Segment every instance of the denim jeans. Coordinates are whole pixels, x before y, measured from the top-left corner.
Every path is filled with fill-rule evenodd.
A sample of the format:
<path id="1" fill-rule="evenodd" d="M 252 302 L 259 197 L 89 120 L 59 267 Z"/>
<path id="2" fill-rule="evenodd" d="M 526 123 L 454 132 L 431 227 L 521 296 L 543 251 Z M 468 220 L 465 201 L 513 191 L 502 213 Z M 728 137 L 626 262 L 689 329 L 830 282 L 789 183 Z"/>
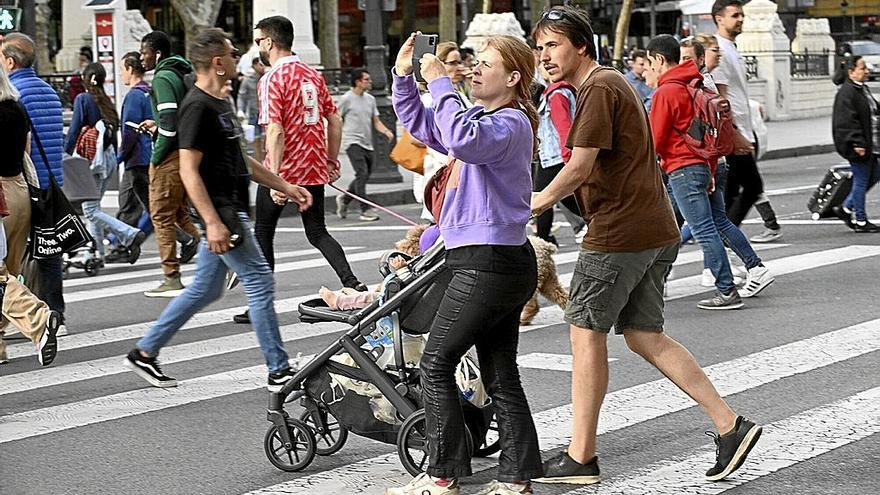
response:
<path id="1" fill-rule="evenodd" d="M 867 216 L 865 208 L 865 198 L 867 191 L 871 189 L 880 179 L 880 161 L 876 155 L 872 155 L 868 163 L 862 164 L 851 162 L 852 176 L 852 190 L 843 203 L 844 207 L 855 212 L 856 221 L 861 222 L 867 221 Z"/>
<path id="2" fill-rule="evenodd" d="M 536 430 L 521 383 L 516 360 L 518 343 L 520 312 L 535 289 L 537 268 L 524 273 L 506 274 L 456 268 L 431 327 L 421 363 L 424 408 L 426 412 L 426 430 L 429 458 L 427 472 L 430 476 L 457 478 L 471 475 L 471 455 L 465 439 L 465 427 L 459 391 L 455 383 L 454 370 L 460 359 L 472 346 L 476 345 L 482 379 L 492 400 L 499 429 L 501 451 L 497 479 L 504 482 L 523 481 L 542 476 L 542 467 Z"/>
<path id="3" fill-rule="evenodd" d="M 136 228 L 131 226 L 120 220 L 102 211 L 100 197 L 103 197 L 108 185 L 108 180 L 95 174 L 93 177 L 98 188 L 99 194 L 99 200 L 83 201 L 82 205 L 83 213 L 86 218 L 88 223 L 87 227 L 95 241 L 97 251 L 102 256 L 104 255 L 103 234 L 105 229 L 113 233 L 124 246 L 129 246 L 140 231 Z"/>
<path id="4" fill-rule="evenodd" d="M 275 372 L 289 367 L 288 358 L 279 332 L 277 318 L 274 307 L 274 281 L 272 273 L 251 231 L 249 217 L 241 212 L 239 216 L 245 227 L 244 241 L 238 247 L 218 256 L 210 251 L 204 239 L 200 243 L 194 280 L 186 288 L 183 293 L 171 301 L 144 337 L 138 341 L 137 348 L 151 356 L 157 355 L 159 351 L 190 318 L 222 295 L 225 285 L 224 281 L 228 269 L 233 270 L 238 276 L 247 296 L 250 318 L 269 371 Z"/>
<path id="5" fill-rule="evenodd" d="M 754 268 L 763 262 L 754 250 L 744 233 L 726 217 L 726 211 L 724 202 L 727 173 L 728 169 L 726 164 L 721 163 L 716 167 L 715 178 L 715 192 L 709 196 L 713 211 L 713 216 L 716 220 L 716 226 L 725 245 L 731 249 L 743 262 L 747 269 Z M 693 237 L 689 223 L 681 226 L 682 243 L 686 242 Z M 707 264 L 703 263 L 705 268 L 710 268 Z M 670 188 L 670 198 L 672 193 Z"/>
<path id="6" fill-rule="evenodd" d="M 346 152 L 355 173 L 355 177 L 348 187 L 348 191 L 362 198 L 369 199 L 366 195 L 366 187 L 372 171 L 374 159 L 374 151 L 368 150 L 357 144 L 352 144 L 347 148 Z M 343 203 L 347 206 L 354 200 L 346 194 L 343 198 Z M 365 212 L 370 209 L 369 205 L 359 201 L 360 205 L 361 211 Z"/>

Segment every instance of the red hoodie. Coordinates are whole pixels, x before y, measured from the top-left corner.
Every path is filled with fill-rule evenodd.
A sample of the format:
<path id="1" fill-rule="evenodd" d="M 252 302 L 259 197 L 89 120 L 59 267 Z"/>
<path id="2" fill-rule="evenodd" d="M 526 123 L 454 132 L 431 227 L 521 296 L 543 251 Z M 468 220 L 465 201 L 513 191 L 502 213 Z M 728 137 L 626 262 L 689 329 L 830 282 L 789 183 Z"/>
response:
<path id="1" fill-rule="evenodd" d="M 655 150 L 660 157 L 662 170 L 668 174 L 677 169 L 687 166 L 706 162 L 690 150 L 680 134 L 686 131 L 694 115 L 692 101 L 685 85 L 696 79 L 703 79 L 694 61 L 687 61 L 670 69 L 660 77 L 657 89 L 652 97 L 650 121 Z M 708 164 L 710 172 L 714 175 L 716 163 Z"/>

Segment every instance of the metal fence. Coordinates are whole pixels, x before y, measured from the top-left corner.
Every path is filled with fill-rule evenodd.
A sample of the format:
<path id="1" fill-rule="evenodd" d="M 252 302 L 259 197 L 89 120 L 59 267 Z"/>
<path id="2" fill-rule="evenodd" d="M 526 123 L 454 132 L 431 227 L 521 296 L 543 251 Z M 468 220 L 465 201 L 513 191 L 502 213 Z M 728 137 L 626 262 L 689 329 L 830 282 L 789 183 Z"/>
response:
<path id="1" fill-rule="evenodd" d="M 54 73 L 41 75 L 39 77 L 50 85 L 56 92 L 61 100 L 62 107 L 68 109 L 72 109 L 73 104 L 71 96 L 71 79 L 75 75 L 72 73 Z"/>
<path id="2" fill-rule="evenodd" d="M 349 68 L 331 68 L 327 69 L 318 69 L 324 77 L 326 83 L 331 94 L 334 95 L 342 94 L 350 88 L 351 78 L 351 73 L 353 69 Z"/>
<path id="3" fill-rule="evenodd" d="M 817 76 L 829 76 L 829 52 L 827 49 L 817 53 L 810 53 L 806 50 L 802 53 L 790 53 L 790 75 L 797 78 Z"/>
<path id="4" fill-rule="evenodd" d="M 758 79 L 758 62 L 756 56 L 744 56 L 743 58 L 746 66 L 747 76 L 748 80 Z"/>

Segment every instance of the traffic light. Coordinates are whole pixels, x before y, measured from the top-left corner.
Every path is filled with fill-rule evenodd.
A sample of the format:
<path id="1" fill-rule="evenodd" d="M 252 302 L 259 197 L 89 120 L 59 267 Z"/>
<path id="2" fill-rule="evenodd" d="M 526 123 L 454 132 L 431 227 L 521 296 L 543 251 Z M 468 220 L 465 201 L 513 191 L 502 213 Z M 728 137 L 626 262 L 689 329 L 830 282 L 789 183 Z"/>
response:
<path id="1" fill-rule="evenodd" d="M 0 34 L 5 34 L 19 30 L 20 26 L 21 10 L 20 8 L 13 8 L 2 6 L 0 6 Z"/>

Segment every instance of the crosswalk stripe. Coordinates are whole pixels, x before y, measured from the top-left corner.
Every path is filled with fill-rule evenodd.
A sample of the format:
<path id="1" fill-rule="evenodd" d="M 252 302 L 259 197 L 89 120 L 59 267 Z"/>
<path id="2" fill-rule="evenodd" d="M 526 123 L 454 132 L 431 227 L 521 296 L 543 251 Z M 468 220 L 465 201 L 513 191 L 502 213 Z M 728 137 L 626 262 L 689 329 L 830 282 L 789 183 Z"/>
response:
<path id="1" fill-rule="evenodd" d="M 780 275 L 880 254 L 880 246 L 851 246 L 846 248 L 827 250 L 776 259 L 767 263 L 776 275 Z M 154 322 L 150 321 L 103 330 L 72 334 L 61 339 L 60 350 L 78 348 L 103 344 L 142 337 Z M 700 286 L 701 275 L 670 280 L 668 300 L 678 299 L 712 291 L 713 289 Z M 197 328 L 217 324 L 228 323 L 233 316 L 244 311 L 246 306 L 236 307 L 197 314 L 182 329 Z M 278 314 L 296 311 L 300 302 L 316 297 L 314 294 L 310 294 L 276 301 L 275 307 Z M 33 355 L 34 349 L 32 343 L 27 342 L 7 346 L 9 360 Z M 560 274 L 560 281 L 565 287 L 570 284 L 572 272 Z M 576 253 L 563 253 L 561 264 L 573 256 L 576 258 Z M 542 308 L 539 315 L 544 314 L 549 308 Z M 788 262 L 794 258 L 793 264 Z"/>
<path id="2" fill-rule="evenodd" d="M 880 349 L 880 318 L 709 366 L 704 369 L 722 396 L 735 394 L 789 377 L 818 369 Z M 390 453 L 302 477 L 249 493 L 258 494 L 304 493 L 348 493 L 355 488 L 362 491 L 406 483 L 411 478 L 400 465 L 396 453 Z M 599 423 L 599 434 L 618 430 L 693 407 L 695 403 L 666 378 L 609 393 L 605 398 Z M 569 442 L 571 423 L 571 405 L 567 404 L 534 414 L 541 449 L 548 450 L 561 447 Z M 474 472 L 492 467 L 496 460 L 472 459 Z"/>
<path id="3" fill-rule="evenodd" d="M 134 270 L 130 269 L 113 273 L 108 273 L 91 277 L 84 277 L 64 280 L 64 290 L 75 287 L 128 280 L 145 277 L 157 277 L 159 266 L 159 260 L 157 257 L 154 263 L 140 261 L 134 265 L 117 265 L 121 267 L 125 266 L 134 267 L 145 267 L 150 266 L 150 268 L 138 269 Z M 310 255 L 320 255 L 320 252 L 313 248 L 286 252 L 276 253 L 276 260 L 293 258 Z M 179 270 L 183 273 L 187 273 L 195 271 L 196 264 L 182 264 Z M 346 253 L 351 252 L 355 252 L 364 248 L 360 246 L 352 246 L 344 248 Z"/>
<path id="4" fill-rule="evenodd" d="M 121 286 L 114 286 L 88 290 L 66 292 L 64 297 L 67 304 L 84 301 L 89 301 L 102 298 L 139 293 L 154 288 L 158 283 L 154 280 L 146 282 L 128 284 Z M 274 272 L 278 273 L 303 269 L 330 266 L 324 258 L 289 262 L 276 265 Z M 348 261 L 352 262 L 376 259 L 387 250 L 377 250 L 353 254 L 347 257 Z M 193 277 L 188 277 L 181 279 L 184 285 L 191 283 Z"/>
<path id="5" fill-rule="evenodd" d="M 715 456 L 714 445 L 707 445 L 688 457 L 678 460 L 667 460 L 654 464 L 636 472 L 602 482 L 599 492 L 604 494 L 617 493 L 631 495 L 649 494 L 656 495 L 686 493 L 690 495 L 719 494 L 799 463 L 813 458 L 880 432 L 880 387 L 876 387 L 835 402 L 818 407 L 766 425 L 758 443 L 741 469 L 722 482 L 714 483 L 703 480 L 703 471 L 714 464 Z M 576 495 L 597 493 L 596 488 L 585 488 L 569 491 L 565 495 Z"/>
<path id="6" fill-rule="evenodd" d="M 517 361 L 518 367 L 558 371 L 572 372 L 572 356 L 568 354 L 538 353 L 529 353 L 518 357 Z M 608 358 L 609 363 L 617 361 L 617 358 Z"/>

